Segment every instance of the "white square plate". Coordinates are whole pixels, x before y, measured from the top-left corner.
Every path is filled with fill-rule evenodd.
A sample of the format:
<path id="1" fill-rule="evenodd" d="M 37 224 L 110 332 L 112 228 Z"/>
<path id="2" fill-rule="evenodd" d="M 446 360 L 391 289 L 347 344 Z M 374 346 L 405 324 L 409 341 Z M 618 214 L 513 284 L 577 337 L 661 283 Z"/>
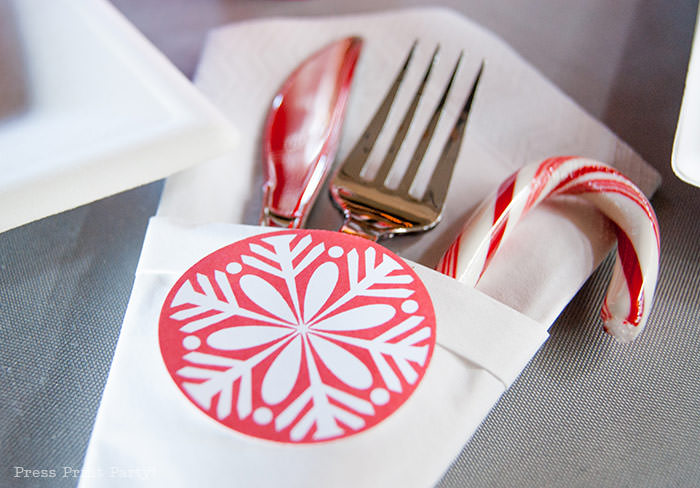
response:
<path id="1" fill-rule="evenodd" d="M 236 140 L 235 130 L 173 65 L 105 0 L 15 0 L 0 6 L 0 160 L 0 231 L 98 199 L 166 176 L 195 163 L 210 159 L 231 150 Z"/>
<path id="2" fill-rule="evenodd" d="M 696 24 L 696 30 L 687 73 L 686 82 L 672 154 L 672 168 L 677 176 L 684 181 L 700 188 L 700 46 L 699 33 L 700 26 Z"/>

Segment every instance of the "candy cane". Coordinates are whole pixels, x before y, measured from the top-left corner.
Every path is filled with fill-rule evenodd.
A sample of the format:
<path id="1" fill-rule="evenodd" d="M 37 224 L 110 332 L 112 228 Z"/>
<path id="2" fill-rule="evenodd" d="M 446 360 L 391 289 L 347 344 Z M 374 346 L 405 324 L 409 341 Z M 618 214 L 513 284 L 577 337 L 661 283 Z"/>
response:
<path id="1" fill-rule="evenodd" d="M 498 189 L 494 198 L 487 199 L 468 222 L 460 235 L 446 252 L 438 265 L 438 270 L 463 282 L 475 286 L 503 241 L 510 233 L 521 217 L 546 198 L 555 195 L 579 195 L 594 204 L 615 224 L 617 241 L 616 259 L 611 280 L 601 312 L 605 330 L 622 342 L 630 342 L 641 332 L 649 315 L 658 273 L 659 251 L 659 233 L 657 220 L 649 201 L 638 188 L 614 168 L 593 160 L 573 157 L 557 157 L 524 167 L 505 180 Z"/>

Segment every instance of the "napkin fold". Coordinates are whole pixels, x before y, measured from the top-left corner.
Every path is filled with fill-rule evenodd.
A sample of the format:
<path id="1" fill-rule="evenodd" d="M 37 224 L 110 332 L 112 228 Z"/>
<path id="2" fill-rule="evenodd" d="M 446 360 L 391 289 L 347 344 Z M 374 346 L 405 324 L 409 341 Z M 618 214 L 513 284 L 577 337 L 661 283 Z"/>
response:
<path id="1" fill-rule="evenodd" d="M 196 77 L 196 84 L 241 131 L 241 145 L 235 154 L 203 164 L 168 178 L 157 214 L 189 223 L 226 222 L 257 224 L 261 208 L 262 165 L 260 136 L 265 116 L 280 85 L 301 60 L 325 44 L 350 34 L 364 37 L 364 45 L 355 74 L 337 159 L 340 163 L 357 140 L 379 104 L 414 41 L 419 40 L 413 60 L 383 131 L 368 159 L 369 171 L 376 170 L 412 97 L 436 46 L 440 46 L 439 58 L 410 130 L 388 179 L 397 183 L 461 51 L 464 55 L 458 75 L 416 183 L 416 189 L 425 184 L 483 59 L 485 66 L 449 190 L 441 223 L 430 232 L 388 240 L 381 243 L 401 256 L 432 268 L 456 237 L 469 213 L 507 177 L 525 164 L 559 155 L 576 155 L 603 161 L 619 169 L 649 196 L 659 185 L 661 176 L 642 159 L 632 149 L 555 87 L 501 40 L 477 24 L 449 10 L 437 8 L 416 8 L 376 14 L 308 19 L 269 19 L 230 25 L 214 30 L 209 36 Z M 574 198 L 561 198 L 542 206 L 526 218 L 497 255 L 478 288 L 548 327 L 614 245 L 615 237 L 604 215 Z M 307 227 L 337 230 L 343 220 L 323 190 L 307 222 Z"/>

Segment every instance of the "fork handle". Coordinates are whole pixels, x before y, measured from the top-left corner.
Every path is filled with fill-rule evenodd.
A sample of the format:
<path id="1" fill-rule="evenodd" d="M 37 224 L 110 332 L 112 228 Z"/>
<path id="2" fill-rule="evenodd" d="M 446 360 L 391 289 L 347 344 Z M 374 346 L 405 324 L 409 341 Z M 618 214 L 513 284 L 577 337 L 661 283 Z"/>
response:
<path id="1" fill-rule="evenodd" d="M 380 238 L 380 234 L 378 233 L 363 221 L 354 218 L 350 216 L 347 216 L 343 224 L 339 230 L 340 232 L 365 238 L 375 242 Z"/>

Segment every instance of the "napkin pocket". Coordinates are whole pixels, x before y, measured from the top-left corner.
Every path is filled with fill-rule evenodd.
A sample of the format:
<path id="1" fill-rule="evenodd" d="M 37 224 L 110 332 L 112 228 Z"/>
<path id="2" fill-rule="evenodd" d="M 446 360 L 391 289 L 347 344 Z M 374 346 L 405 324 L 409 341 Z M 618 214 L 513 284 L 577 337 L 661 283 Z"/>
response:
<path id="1" fill-rule="evenodd" d="M 427 291 L 434 310 L 434 347 L 421 377 L 406 400 L 368 428 L 353 428 L 352 415 L 339 423 L 345 433 L 316 442 L 301 442 L 267 439 L 231 427 L 191 399 L 175 381 L 165 358 L 172 353 L 158 332 L 164 306 L 172 298 L 175 285 L 194 264 L 223 247 L 271 232 L 268 228 L 227 224 L 185 225 L 157 216 L 150 221 L 125 319 L 83 467 L 80 486 L 115 486 L 123 484 L 157 486 L 427 486 L 436 483 L 504 391 L 515 379 L 548 335 L 542 325 L 480 292 L 416 263 L 406 262 Z M 373 415 L 348 410 L 371 425 Z M 378 412 L 386 401 L 379 396 L 370 398 Z M 253 398 L 260 398 L 259 381 L 253 379 Z M 240 402 L 233 403 L 229 415 L 239 415 Z M 392 362 L 395 375 L 402 376 L 404 370 Z M 268 408 L 258 408 L 261 423 Z M 291 390 L 291 397 L 301 397 L 303 392 Z"/>

